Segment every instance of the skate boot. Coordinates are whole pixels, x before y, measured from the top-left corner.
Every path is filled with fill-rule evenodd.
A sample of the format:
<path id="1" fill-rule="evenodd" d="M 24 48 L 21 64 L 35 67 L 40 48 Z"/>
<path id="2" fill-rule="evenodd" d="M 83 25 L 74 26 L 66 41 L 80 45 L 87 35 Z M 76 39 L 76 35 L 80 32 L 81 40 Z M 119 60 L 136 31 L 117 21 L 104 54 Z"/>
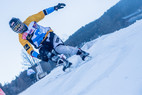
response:
<path id="1" fill-rule="evenodd" d="M 66 62 L 68 63 L 64 64 L 63 71 L 65 71 L 68 67 L 69 69 L 72 64 L 71 62 Z"/>
<path id="2" fill-rule="evenodd" d="M 64 71 L 72 65 L 72 63 L 68 61 L 64 55 L 62 53 L 61 56 L 60 54 L 56 60 L 57 60 L 56 64 L 57 62 L 57 66 L 63 65 L 63 69 L 62 70 Z"/>
<path id="3" fill-rule="evenodd" d="M 85 59 L 88 55 L 89 57 L 89 53 L 86 52 L 80 49 L 79 49 L 77 53 L 77 55 L 81 55 L 79 56 L 81 57 L 84 62 L 85 60 Z"/>

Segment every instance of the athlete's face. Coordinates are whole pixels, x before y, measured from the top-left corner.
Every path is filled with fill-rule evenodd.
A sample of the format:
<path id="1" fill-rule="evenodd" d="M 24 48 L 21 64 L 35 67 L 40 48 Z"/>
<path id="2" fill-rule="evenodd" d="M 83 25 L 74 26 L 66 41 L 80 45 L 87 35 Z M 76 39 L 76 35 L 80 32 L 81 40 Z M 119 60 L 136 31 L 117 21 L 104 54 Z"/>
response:
<path id="1" fill-rule="evenodd" d="M 27 26 L 19 20 L 16 22 L 12 22 L 11 24 L 12 30 L 18 33 L 22 33 L 26 31 L 27 30 Z"/>

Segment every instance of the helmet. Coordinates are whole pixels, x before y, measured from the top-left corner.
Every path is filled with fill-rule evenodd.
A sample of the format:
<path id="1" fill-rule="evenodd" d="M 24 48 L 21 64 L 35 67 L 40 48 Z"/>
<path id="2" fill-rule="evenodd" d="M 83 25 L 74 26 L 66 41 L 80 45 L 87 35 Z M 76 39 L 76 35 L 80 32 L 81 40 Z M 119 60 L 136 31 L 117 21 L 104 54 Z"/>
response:
<path id="1" fill-rule="evenodd" d="M 12 30 L 17 33 L 22 33 L 26 31 L 27 30 L 27 26 L 23 23 L 21 22 L 19 18 L 14 18 L 14 17 L 9 21 L 9 25 Z"/>

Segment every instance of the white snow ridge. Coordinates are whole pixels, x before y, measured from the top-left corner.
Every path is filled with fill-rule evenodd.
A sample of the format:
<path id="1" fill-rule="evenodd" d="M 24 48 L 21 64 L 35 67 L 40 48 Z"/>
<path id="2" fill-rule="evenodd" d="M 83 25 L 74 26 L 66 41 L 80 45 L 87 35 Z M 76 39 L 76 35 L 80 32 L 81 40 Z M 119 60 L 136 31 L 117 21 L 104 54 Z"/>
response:
<path id="1" fill-rule="evenodd" d="M 69 59 L 73 64 L 75 68 L 70 72 L 67 73 L 62 71 L 62 67 L 59 67 L 55 69 L 48 75 L 44 78 L 39 81 L 23 92 L 19 95 L 142 95 L 142 41 L 142 20 L 137 22 L 129 27 L 101 37 L 93 41 L 86 43 L 83 49 L 90 53 L 91 57 L 92 55 L 92 60 L 82 64 L 83 65 L 78 66 L 78 64 L 82 63 L 81 58 L 77 56 L 74 56 Z"/>

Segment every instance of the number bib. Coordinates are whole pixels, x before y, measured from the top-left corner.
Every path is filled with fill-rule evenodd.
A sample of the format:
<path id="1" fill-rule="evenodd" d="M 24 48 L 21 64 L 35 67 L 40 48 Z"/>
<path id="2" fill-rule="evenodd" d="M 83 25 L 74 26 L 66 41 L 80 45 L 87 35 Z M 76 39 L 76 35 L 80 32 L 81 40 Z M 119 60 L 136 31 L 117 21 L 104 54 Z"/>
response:
<path id="1" fill-rule="evenodd" d="M 51 27 L 44 27 L 39 25 L 35 22 L 31 22 L 29 26 L 28 27 L 28 31 L 24 32 L 22 36 L 23 39 L 27 40 L 32 44 L 36 47 L 34 48 L 38 48 L 40 44 L 44 38 L 48 30 L 49 32 L 50 28 Z"/>

